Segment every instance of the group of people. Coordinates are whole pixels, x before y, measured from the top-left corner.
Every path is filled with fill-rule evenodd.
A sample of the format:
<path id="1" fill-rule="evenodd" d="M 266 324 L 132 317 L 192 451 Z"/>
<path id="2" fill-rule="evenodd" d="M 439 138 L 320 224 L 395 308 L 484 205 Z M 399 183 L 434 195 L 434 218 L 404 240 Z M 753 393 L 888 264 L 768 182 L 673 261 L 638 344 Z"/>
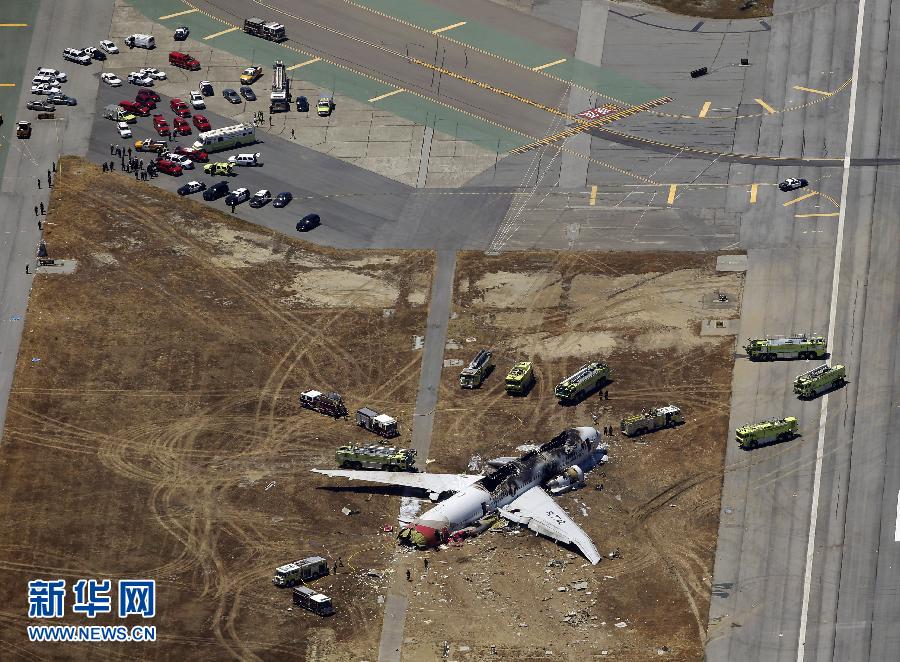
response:
<path id="1" fill-rule="evenodd" d="M 132 148 L 125 148 L 121 146 L 110 144 L 110 154 L 119 157 L 121 171 L 135 174 L 135 181 L 145 181 L 158 176 L 158 169 L 155 163 L 151 161 L 145 165 L 144 159 L 133 156 Z M 103 172 L 111 172 L 115 171 L 115 162 L 111 161 L 102 163 Z"/>

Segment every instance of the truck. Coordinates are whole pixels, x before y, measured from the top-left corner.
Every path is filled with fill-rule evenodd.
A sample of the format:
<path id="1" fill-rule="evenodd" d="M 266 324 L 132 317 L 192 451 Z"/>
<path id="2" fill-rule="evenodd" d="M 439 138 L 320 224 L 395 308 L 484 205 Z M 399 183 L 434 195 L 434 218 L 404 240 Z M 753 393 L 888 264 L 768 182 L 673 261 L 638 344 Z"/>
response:
<path id="1" fill-rule="evenodd" d="M 554 392 L 556 397 L 562 402 L 575 402 L 581 400 L 594 390 L 604 381 L 609 379 L 611 373 L 608 365 L 603 362 L 591 362 L 583 366 L 577 371 L 557 385 Z"/>
<path id="2" fill-rule="evenodd" d="M 493 367 L 492 356 L 492 352 L 487 349 L 481 349 L 465 368 L 461 372 L 459 376 L 459 383 L 461 388 L 477 388 L 481 385 L 489 370 Z"/>
<path id="3" fill-rule="evenodd" d="M 290 81 L 286 74 L 286 69 L 283 61 L 278 60 L 273 63 L 273 79 L 272 90 L 270 96 L 270 113 L 286 112 L 290 110 L 291 98 L 290 87 Z"/>
<path id="4" fill-rule="evenodd" d="M 774 419 L 743 426 L 736 430 L 736 441 L 742 450 L 749 450 L 765 444 L 790 440 L 795 436 L 798 428 L 797 418 L 790 416 L 782 419 Z"/>
<path id="5" fill-rule="evenodd" d="M 327 561 L 323 557 L 317 556 L 312 556 L 285 564 L 276 568 L 272 581 L 275 586 L 280 587 L 289 587 L 301 582 L 310 581 L 325 576 L 329 575 L 328 565 Z"/>
<path id="6" fill-rule="evenodd" d="M 524 394 L 535 382 L 535 376 L 532 362 L 528 361 L 520 361 L 515 363 L 509 371 L 505 379 L 505 390 L 510 394 Z"/>
<path id="7" fill-rule="evenodd" d="M 205 151 L 209 153 L 239 147 L 256 143 L 255 128 L 252 124 L 239 124 L 201 132 L 196 140 L 192 145 L 194 149 Z"/>
<path id="8" fill-rule="evenodd" d="M 173 51 L 169 53 L 169 63 L 173 66 L 192 71 L 198 71 L 202 68 L 200 62 L 195 58 L 182 52 Z"/>
<path id="9" fill-rule="evenodd" d="M 348 413 L 341 396 L 337 392 L 323 393 L 317 390 L 310 390 L 300 394 L 300 403 L 303 407 L 337 418 L 343 417 Z"/>
<path id="10" fill-rule="evenodd" d="M 398 423 L 395 419 L 385 414 L 381 414 L 369 408 L 363 408 L 356 411 L 356 424 L 385 438 L 391 438 L 399 435 Z"/>
<path id="11" fill-rule="evenodd" d="M 127 47 L 134 49 L 136 47 L 151 50 L 156 48 L 155 39 L 152 35 L 140 34 L 132 34 L 124 40 Z"/>
<path id="12" fill-rule="evenodd" d="M 104 107 L 104 117 L 115 122 L 124 121 L 130 123 L 136 122 L 136 116 L 128 112 L 120 106 L 116 104 L 111 104 Z"/>
<path id="13" fill-rule="evenodd" d="M 842 386 L 846 380 L 846 371 L 844 366 L 839 364 L 830 367 L 827 363 L 801 374 L 796 377 L 793 384 L 793 391 L 801 398 L 811 398 L 831 388 Z"/>
<path id="14" fill-rule="evenodd" d="M 679 408 L 673 405 L 651 408 L 634 415 L 627 416 L 621 420 L 620 431 L 627 436 L 632 437 L 663 428 L 673 427 L 685 422 L 684 416 Z"/>
<path id="15" fill-rule="evenodd" d="M 373 444 L 365 446 L 346 445 L 338 448 L 336 452 L 336 461 L 342 468 L 353 469 L 371 469 L 387 471 L 398 471 L 417 472 L 415 465 L 416 451 L 411 449 L 391 447 Z"/>
<path id="16" fill-rule="evenodd" d="M 328 616 L 333 615 L 335 611 L 330 598 L 307 587 L 302 586 L 292 588 L 294 604 L 314 613 L 321 616 Z"/>
<path id="17" fill-rule="evenodd" d="M 272 21 L 268 21 L 255 17 L 251 17 L 244 20 L 243 31 L 247 34 L 276 42 L 286 41 L 285 25 Z"/>
<path id="18" fill-rule="evenodd" d="M 825 338 L 817 335 L 796 334 L 788 337 L 778 337 L 755 339 L 748 339 L 748 344 L 744 347 L 750 361 L 773 361 L 779 358 L 786 359 L 823 359 L 827 353 L 827 342 Z"/>

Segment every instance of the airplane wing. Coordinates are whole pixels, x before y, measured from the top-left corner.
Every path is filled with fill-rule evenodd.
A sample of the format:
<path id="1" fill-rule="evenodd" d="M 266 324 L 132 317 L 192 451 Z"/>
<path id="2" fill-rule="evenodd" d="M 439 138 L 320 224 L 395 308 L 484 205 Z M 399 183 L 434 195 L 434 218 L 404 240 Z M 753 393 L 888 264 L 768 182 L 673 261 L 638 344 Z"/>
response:
<path id="1" fill-rule="evenodd" d="M 445 491 L 458 492 L 481 479 L 483 475 L 451 474 L 423 473 L 357 470 L 326 470 L 312 469 L 313 472 L 332 477 L 340 477 L 355 480 L 417 488 L 438 494 Z"/>
<path id="2" fill-rule="evenodd" d="M 521 495 L 499 511 L 502 516 L 515 522 L 526 525 L 530 529 L 538 533 L 564 543 L 574 544 L 592 564 L 596 565 L 602 558 L 590 538 L 541 487 L 534 487 Z"/>

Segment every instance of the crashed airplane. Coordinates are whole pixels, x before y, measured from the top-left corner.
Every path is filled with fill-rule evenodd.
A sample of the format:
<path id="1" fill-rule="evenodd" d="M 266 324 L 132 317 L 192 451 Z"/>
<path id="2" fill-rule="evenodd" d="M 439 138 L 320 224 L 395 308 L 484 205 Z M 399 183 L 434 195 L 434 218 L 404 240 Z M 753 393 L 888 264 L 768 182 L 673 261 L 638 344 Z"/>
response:
<path id="1" fill-rule="evenodd" d="M 502 457 L 487 463 L 496 469 L 490 473 L 477 475 L 457 474 L 406 473 L 385 471 L 345 470 L 312 470 L 327 476 L 416 488 L 428 491 L 431 499 L 439 503 L 403 528 L 399 536 L 402 541 L 421 546 L 436 546 L 461 533 L 472 534 L 488 528 L 481 521 L 498 515 L 562 543 L 575 545 L 592 564 L 597 564 L 601 557 L 591 539 L 556 503 L 545 490 L 558 494 L 581 487 L 585 473 L 608 459 L 607 448 L 601 441 L 600 434 L 594 427 L 580 427 L 566 430 L 546 443 L 517 457 Z"/>

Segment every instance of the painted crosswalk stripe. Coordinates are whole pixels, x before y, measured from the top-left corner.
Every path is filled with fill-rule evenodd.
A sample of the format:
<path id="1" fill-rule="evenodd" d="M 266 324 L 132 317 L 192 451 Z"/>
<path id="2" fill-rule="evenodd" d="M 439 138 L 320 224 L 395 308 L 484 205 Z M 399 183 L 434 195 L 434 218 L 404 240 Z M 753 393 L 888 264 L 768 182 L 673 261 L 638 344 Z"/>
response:
<path id="1" fill-rule="evenodd" d="M 758 184 L 751 184 L 750 195 L 750 203 L 754 205 L 757 201 L 758 188 Z"/>
<path id="2" fill-rule="evenodd" d="M 596 202 L 597 193 L 597 189 L 598 189 L 597 185 L 592 185 L 591 188 L 589 204 L 591 206 L 595 206 Z"/>
<path id="3" fill-rule="evenodd" d="M 710 109 L 711 105 L 711 101 L 706 101 L 703 106 L 698 116 L 700 118 L 705 118 L 707 115 Z"/>
<path id="4" fill-rule="evenodd" d="M 668 197 L 667 200 L 667 204 L 671 205 L 675 203 L 674 202 L 676 197 L 677 185 L 672 183 L 669 187 Z"/>
<path id="5" fill-rule="evenodd" d="M 235 26 L 221 31 L 216 33 L 211 34 L 204 37 L 203 36 L 203 40 L 209 40 L 240 29 L 240 28 Z"/>
<path id="6" fill-rule="evenodd" d="M 405 91 L 402 87 L 392 91 L 369 99 L 370 104 L 392 96 L 400 93 Z"/>

